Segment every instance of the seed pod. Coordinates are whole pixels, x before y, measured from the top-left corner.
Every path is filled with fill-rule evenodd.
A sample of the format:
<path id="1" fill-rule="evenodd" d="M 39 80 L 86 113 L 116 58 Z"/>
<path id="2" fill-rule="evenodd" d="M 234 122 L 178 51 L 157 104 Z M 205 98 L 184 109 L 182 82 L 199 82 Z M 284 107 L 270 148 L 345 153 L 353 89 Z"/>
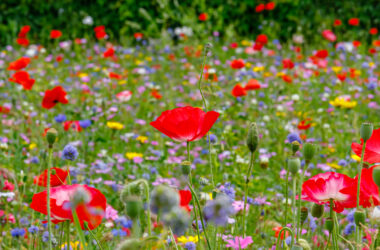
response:
<path id="1" fill-rule="evenodd" d="M 315 146 L 313 144 L 309 143 L 305 143 L 303 146 L 303 154 L 306 162 L 309 163 L 312 159 L 314 157 L 315 151 Z"/>
<path id="2" fill-rule="evenodd" d="M 372 136 L 373 128 L 373 124 L 369 123 L 363 123 L 361 126 L 360 131 L 360 135 L 364 142 L 365 140 L 365 142 Z"/>
<path id="3" fill-rule="evenodd" d="M 312 209 L 311 213 L 313 217 L 317 218 L 321 218 L 324 212 L 324 207 L 325 206 L 321 205 L 314 203 L 312 207 Z"/>
<path id="4" fill-rule="evenodd" d="M 327 218 L 325 222 L 325 226 L 327 230 L 331 233 L 334 227 L 334 224 L 332 218 Z"/>
<path id="5" fill-rule="evenodd" d="M 295 155 L 295 153 L 299 150 L 300 146 L 300 143 L 298 141 L 294 141 L 291 143 L 291 147 L 293 155 Z"/>
<path id="6" fill-rule="evenodd" d="M 290 172 L 294 175 L 296 175 L 298 172 L 300 168 L 301 163 L 299 158 L 293 157 L 295 158 L 289 158 L 288 161 L 288 168 Z"/>
<path id="7" fill-rule="evenodd" d="M 379 188 L 380 190 L 380 167 L 375 167 L 373 170 L 373 174 L 372 176 L 374 181 Z"/>
<path id="8" fill-rule="evenodd" d="M 311 250 L 310 244 L 304 239 L 299 239 L 298 245 L 299 244 L 302 248 L 304 250 Z"/>
<path id="9" fill-rule="evenodd" d="M 251 153 L 255 152 L 258 146 L 258 142 L 259 138 L 258 135 L 258 131 L 256 123 L 252 122 L 254 123 L 251 123 L 249 129 L 247 139 L 247 145 Z"/>
<path id="10" fill-rule="evenodd" d="M 354 216 L 354 220 L 356 225 L 360 227 L 365 224 L 365 217 L 366 219 L 365 212 L 362 210 L 357 210 L 356 212 L 355 210 Z"/>
<path id="11" fill-rule="evenodd" d="M 304 207 L 301 207 L 301 212 L 300 217 L 302 225 L 307 218 L 308 214 L 308 208 Z"/>
<path id="12" fill-rule="evenodd" d="M 140 198 L 135 196 L 130 196 L 132 197 L 129 197 L 125 204 L 126 204 L 126 210 L 127 214 L 130 218 L 134 220 L 138 218 L 142 210 L 142 202 Z"/>
<path id="13" fill-rule="evenodd" d="M 296 244 L 292 246 L 291 250 L 302 250 L 303 248 L 299 245 Z"/>
<path id="14" fill-rule="evenodd" d="M 190 174 L 191 168 L 191 162 L 187 161 L 185 161 L 181 163 L 181 171 L 183 175 L 188 176 Z"/>
<path id="15" fill-rule="evenodd" d="M 46 138 L 50 148 L 51 147 L 52 147 L 55 142 L 58 135 L 58 134 L 57 130 L 53 128 L 49 128 L 46 133 Z"/>

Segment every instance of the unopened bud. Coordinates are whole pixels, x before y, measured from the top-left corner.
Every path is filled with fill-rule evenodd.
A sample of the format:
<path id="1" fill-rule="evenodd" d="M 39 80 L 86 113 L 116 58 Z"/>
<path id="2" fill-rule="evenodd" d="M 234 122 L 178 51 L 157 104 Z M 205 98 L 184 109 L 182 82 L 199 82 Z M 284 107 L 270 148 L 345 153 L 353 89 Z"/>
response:
<path id="1" fill-rule="evenodd" d="M 373 130 L 373 124 L 369 123 L 363 123 L 361 126 L 360 131 L 360 135 L 364 142 L 365 140 L 365 142 L 372 136 Z"/>
<path id="2" fill-rule="evenodd" d="M 134 220 L 138 218 L 142 209 L 142 202 L 140 198 L 136 196 L 130 196 L 126 202 L 126 212 L 129 217 Z"/>
<path id="3" fill-rule="evenodd" d="M 308 216 L 308 208 L 304 207 L 301 207 L 301 212 L 300 217 L 302 225 L 307 218 Z"/>
<path id="4" fill-rule="evenodd" d="M 288 161 L 288 168 L 290 172 L 294 175 L 296 175 L 298 172 L 300 168 L 301 164 L 300 159 L 295 157 L 293 158 L 289 158 Z"/>
<path id="5" fill-rule="evenodd" d="M 258 146 L 259 139 L 257 126 L 256 123 L 251 123 L 249 128 L 247 140 L 247 145 L 252 154 L 254 152 L 255 152 Z"/>
<path id="6" fill-rule="evenodd" d="M 187 161 L 185 161 L 181 163 L 181 171 L 183 175 L 188 176 L 190 174 L 191 168 L 191 162 Z"/>
<path id="7" fill-rule="evenodd" d="M 293 155 L 295 155 L 295 153 L 299 150 L 300 146 L 300 143 L 298 141 L 294 141 L 291 143 L 291 147 Z"/>
<path id="8" fill-rule="evenodd" d="M 302 250 L 303 249 L 302 246 L 296 244 L 292 246 L 291 250 Z"/>
<path id="9" fill-rule="evenodd" d="M 327 230 L 331 233 L 334 227 L 333 219 L 331 218 L 327 218 L 325 222 L 325 226 Z"/>
<path id="10" fill-rule="evenodd" d="M 314 157 L 315 151 L 315 145 L 314 145 L 310 143 L 305 143 L 303 146 L 303 154 L 306 162 L 309 163 L 312 159 Z"/>
<path id="11" fill-rule="evenodd" d="M 374 181 L 379 188 L 380 190 L 380 167 L 375 167 L 374 169 L 373 167 L 373 172 L 372 176 Z"/>
<path id="12" fill-rule="evenodd" d="M 49 145 L 49 147 L 53 147 L 52 146 L 55 142 L 58 135 L 58 134 L 57 130 L 53 128 L 49 128 L 46 133 L 46 138 Z"/>
<path id="13" fill-rule="evenodd" d="M 362 210 L 357 210 L 356 212 L 355 210 L 354 216 L 354 220 L 356 225 L 360 227 L 365 224 L 365 212 Z"/>
<path id="14" fill-rule="evenodd" d="M 311 213 L 313 217 L 317 218 L 321 218 L 324 212 L 324 207 L 325 206 L 321 205 L 314 203 L 312 207 L 312 209 Z"/>

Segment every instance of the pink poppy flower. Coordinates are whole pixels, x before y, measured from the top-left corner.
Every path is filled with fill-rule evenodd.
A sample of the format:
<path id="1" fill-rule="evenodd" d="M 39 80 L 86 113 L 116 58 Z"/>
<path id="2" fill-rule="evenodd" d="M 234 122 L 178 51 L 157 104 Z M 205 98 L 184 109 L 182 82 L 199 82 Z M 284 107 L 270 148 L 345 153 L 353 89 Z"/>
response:
<path id="1" fill-rule="evenodd" d="M 380 163 L 380 128 L 374 130 L 372 135 L 368 141 L 367 140 L 364 156 L 364 162 L 367 162 L 371 164 L 378 163 Z M 363 144 L 363 140 L 361 138 L 361 144 L 355 143 L 355 142 L 351 144 L 351 148 L 354 152 L 354 153 L 360 157 L 361 155 L 362 148 Z"/>

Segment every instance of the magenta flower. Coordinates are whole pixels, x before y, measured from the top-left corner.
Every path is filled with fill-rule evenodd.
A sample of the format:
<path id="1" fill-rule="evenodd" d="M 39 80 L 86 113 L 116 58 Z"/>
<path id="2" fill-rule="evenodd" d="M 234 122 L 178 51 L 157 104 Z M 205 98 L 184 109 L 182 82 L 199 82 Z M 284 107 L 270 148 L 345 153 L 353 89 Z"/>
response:
<path id="1" fill-rule="evenodd" d="M 229 244 L 226 245 L 227 249 L 228 247 L 236 250 L 243 249 L 247 248 L 249 245 L 253 243 L 252 237 L 250 236 L 249 236 L 245 238 L 236 236 L 232 239 L 226 240 L 225 238 L 225 242 Z"/>

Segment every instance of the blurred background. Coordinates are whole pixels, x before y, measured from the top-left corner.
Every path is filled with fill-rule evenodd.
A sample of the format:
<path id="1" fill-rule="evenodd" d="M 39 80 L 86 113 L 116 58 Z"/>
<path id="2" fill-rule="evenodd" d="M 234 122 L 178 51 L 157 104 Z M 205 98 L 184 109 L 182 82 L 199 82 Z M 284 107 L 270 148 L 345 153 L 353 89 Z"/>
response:
<path id="1" fill-rule="evenodd" d="M 86 38 L 95 39 L 93 30 L 95 26 L 104 25 L 106 29 L 109 41 L 127 43 L 134 34 L 141 33 L 148 38 L 168 37 L 176 40 L 179 33 L 193 39 L 203 39 L 211 35 L 220 37 L 226 40 L 230 40 L 236 36 L 250 39 L 261 33 L 267 34 L 270 38 L 285 41 L 291 39 L 294 35 L 302 34 L 305 42 L 312 43 L 322 30 L 330 29 L 339 34 L 340 41 L 347 38 L 369 43 L 370 35 L 367 31 L 372 27 L 380 27 L 380 0 L 280 0 L 276 1 L 250 0 L 146 0 L 0 0 L 0 39 L 1 45 L 13 44 L 21 27 L 27 25 L 32 26 L 28 37 L 32 43 L 48 43 L 51 29 L 62 30 L 62 39 Z M 355 17 L 360 19 L 360 24 L 353 29 L 347 27 L 348 20 Z M 344 25 L 334 25 L 335 20 L 340 20 Z"/>

